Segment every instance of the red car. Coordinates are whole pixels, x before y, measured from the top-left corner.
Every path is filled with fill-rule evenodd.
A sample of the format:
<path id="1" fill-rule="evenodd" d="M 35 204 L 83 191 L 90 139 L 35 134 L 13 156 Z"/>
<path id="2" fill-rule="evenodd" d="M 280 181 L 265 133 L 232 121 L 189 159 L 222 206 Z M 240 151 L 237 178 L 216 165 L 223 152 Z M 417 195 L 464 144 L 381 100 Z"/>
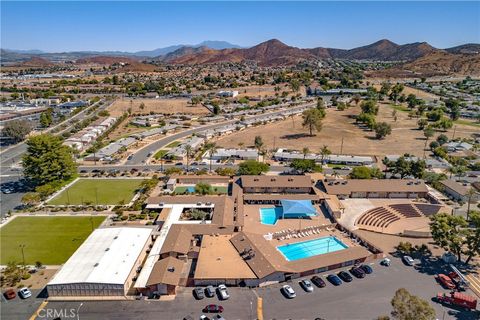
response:
<path id="1" fill-rule="evenodd" d="M 209 304 L 211 305 L 207 305 L 203 310 L 203 312 L 210 313 L 221 313 L 225 310 L 224 309 L 222 306 L 214 304 Z"/>
<path id="2" fill-rule="evenodd" d="M 8 300 L 14 299 L 16 297 L 16 293 L 14 289 L 9 289 L 4 292 L 5 299 L 6 298 Z"/>
<path id="3" fill-rule="evenodd" d="M 448 289 L 455 289 L 456 287 L 455 283 L 454 283 L 450 277 L 444 274 L 438 274 L 436 277 L 437 281 L 443 286 Z"/>

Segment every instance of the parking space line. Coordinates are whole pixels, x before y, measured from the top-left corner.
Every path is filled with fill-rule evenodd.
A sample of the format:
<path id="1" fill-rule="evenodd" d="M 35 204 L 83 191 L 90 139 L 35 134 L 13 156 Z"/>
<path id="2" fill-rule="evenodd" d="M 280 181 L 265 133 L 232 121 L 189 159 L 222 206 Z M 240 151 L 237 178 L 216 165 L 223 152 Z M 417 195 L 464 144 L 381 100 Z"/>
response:
<path id="1" fill-rule="evenodd" d="M 48 303 L 47 299 L 46 301 L 45 299 L 39 306 L 37 309 L 32 315 L 29 319 L 30 320 L 35 320 L 37 318 L 38 314 L 41 310 L 45 308 L 45 307 Z"/>
<path id="2" fill-rule="evenodd" d="M 260 297 L 258 297 L 257 300 L 257 319 L 259 320 L 263 320 L 263 299 Z"/>
<path id="3" fill-rule="evenodd" d="M 480 280 L 475 277 L 472 275 L 467 275 L 464 277 L 466 277 L 470 284 L 470 288 L 476 295 L 480 297 Z"/>

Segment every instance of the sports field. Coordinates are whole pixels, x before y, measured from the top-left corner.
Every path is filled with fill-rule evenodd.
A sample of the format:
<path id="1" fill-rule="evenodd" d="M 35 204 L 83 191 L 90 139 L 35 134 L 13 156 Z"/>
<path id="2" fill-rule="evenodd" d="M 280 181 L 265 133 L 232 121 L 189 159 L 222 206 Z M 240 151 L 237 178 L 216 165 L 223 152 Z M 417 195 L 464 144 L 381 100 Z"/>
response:
<path id="1" fill-rule="evenodd" d="M 143 179 L 80 179 L 66 190 L 64 191 L 48 202 L 49 205 L 80 205 L 84 204 L 97 205 L 113 205 L 130 202 Z"/>
<path id="2" fill-rule="evenodd" d="M 0 264 L 4 265 L 11 261 L 19 263 L 23 262 L 21 246 L 24 246 L 23 250 L 25 258 L 25 263 L 31 265 L 38 261 L 46 265 L 56 265 L 64 263 L 84 241 L 90 234 L 92 230 L 96 228 L 102 223 L 105 218 L 104 216 L 98 216 L 84 217 L 18 217 L 4 226 L 0 230 L 1 249 L 0 258 Z"/>

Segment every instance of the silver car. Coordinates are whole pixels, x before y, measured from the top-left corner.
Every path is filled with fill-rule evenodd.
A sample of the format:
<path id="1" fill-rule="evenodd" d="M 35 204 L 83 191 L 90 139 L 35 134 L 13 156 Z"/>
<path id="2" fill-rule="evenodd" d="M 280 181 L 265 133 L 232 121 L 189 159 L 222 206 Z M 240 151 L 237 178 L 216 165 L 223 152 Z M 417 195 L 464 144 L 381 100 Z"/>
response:
<path id="1" fill-rule="evenodd" d="M 296 297 L 296 294 L 292 287 L 289 285 L 284 285 L 282 288 L 283 293 L 290 299 L 292 299 Z"/>
<path id="2" fill-rule="evenodd" d="M 218 289 L 219 294 L 222 300 L 228 300 L 230 297 L 229 292 L 228 294 L 227 288 L 224 284 L 220 284 L 217 289 Z"/>
<path id="3" fill-rule="evenodd" d="M 300 281 L 300 286 L 307 292 L 313 292 L 314 288 L 312 282 L 309 280 L 305 279 L 305 280 Z"/>

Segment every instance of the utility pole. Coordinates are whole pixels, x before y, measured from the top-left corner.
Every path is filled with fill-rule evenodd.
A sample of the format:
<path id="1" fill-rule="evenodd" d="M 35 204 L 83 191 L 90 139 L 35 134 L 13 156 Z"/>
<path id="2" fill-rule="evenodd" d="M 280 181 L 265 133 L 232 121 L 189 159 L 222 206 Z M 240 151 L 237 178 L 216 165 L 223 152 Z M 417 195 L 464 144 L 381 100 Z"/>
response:
<path id="1" fill-rule="evenodd" d="M 340 154 L 343 154 L 343 146 L 344 142 L 344 138 L 342 135 L 341 145 Z"/>
<path id="2" fill-rule="evenodd" d="M 456 129 L 456 124 L 453 129 L 452 141 L 455 137 Z"/>

